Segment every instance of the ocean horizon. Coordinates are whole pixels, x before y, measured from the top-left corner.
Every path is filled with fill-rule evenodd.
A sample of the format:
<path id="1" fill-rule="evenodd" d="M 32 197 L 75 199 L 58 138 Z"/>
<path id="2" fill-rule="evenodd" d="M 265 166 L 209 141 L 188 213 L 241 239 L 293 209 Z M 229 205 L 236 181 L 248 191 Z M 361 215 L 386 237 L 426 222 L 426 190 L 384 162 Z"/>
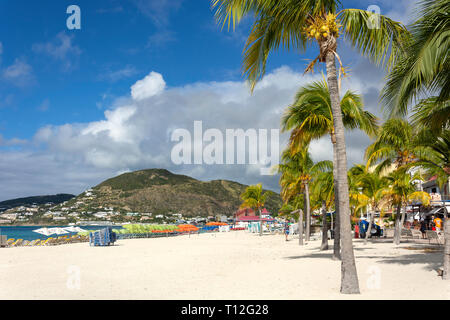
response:
<path id="1" fill-rule="evenodd" d="M 0 235 L 6 235 L 9 240 L 10 238 L 17 239 L 21 239 L 29 241 L 39 239 L 46 239 L 50 237 L 54 237 L 58 235 L 54 235 L 46 236 L 33 231 L 44 227 L 53 228 L 57 227 L 62 228 L 70 227 L 67 225 L 63 225 L 61 226 L 0 226 Z M 95 226 L 90 225 L 88 226 L 81 226 L 79 227 L 85 230 L 98 230 L 106 227 L 105 225 L 101 225 Z M 119 225 L 110 225 L 116 229 L 120 229 L 123 227 Z M 64 234 L 69 236 L 77 234 L 76 232 L 74 233 L 70 233 Z"/>

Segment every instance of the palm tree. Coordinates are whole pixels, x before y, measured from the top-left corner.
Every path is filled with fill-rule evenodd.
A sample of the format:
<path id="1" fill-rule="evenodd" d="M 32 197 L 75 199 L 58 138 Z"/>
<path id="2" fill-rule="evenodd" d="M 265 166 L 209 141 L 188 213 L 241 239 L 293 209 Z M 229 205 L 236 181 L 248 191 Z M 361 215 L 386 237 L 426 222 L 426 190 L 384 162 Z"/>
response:
<path id="1" fill-rule="evenodd" d="M 331 99 L 328 87 L 325 81 L 319 81 L 300 88 L 296 95 L 294 103 L 288 107 L 282 119 L 282 130 L 287 131 L 292 130 L 290 141 L 290 146 L 293 153 L 300 149 L 312 139 L 319 139 L 325 135 L 329 135 L 333 146 L 333 152 L 334 164 L 337 164 L 337 153 L 335 129 L 331 106 Z M 348 90 L 341 100 L 341 110 L 344 127 L 350 130 L 357 128 L 361 129 L 370 136 L 374 136 L 377 131 L 377 119 L 372 113 L 363 110 L 362 97 Z M 336 219 L 335 223 L 337 232 L 334 232 L 334 246 L 333 259 L 340 259 L 340 239 L 339 208 L 336 204 Z M 336 166 L 333 166 L 333 177 L 337 177 Z M 334 183 L 336 189 L 338 184 Z M 337 189 L 334 194 L 338 194 Z"/>
<path id="2" fill-rule="evenodd" d="M 374 214 L 381 209 L 380 205 L 383 200 L 388 189 L 388 182 L 386 178 L 381 176 L 378 173 L 368 170 L 366 165 L 357 165 L 349 170 L 356 179 L 356 186 L 361 189 L 361 194 L 356 194 L 357 204 L 356 211 L 362 207 L 370 206 L 372 212 L 370 216 L 369 226 L 366 235 L 364 243 L 367 244 L 367 240 L 371 233 L 371 229 L 374 222 Z"/>
<path id="3" fill-rule="evenodd" d="M 322 214 L 322 243 L 320 249 L 321 251 L 328 250 L 328 229 L 327 214 L 328 210 L 332 208 L 334 203 L 334 192 L 333 167 L 333 163 L 330 161 L 323 161 L 324 169 L 317 173 L 315 175 L 312 186 L 312 192 L 313 198 L 317 200 L 318 203 L 320 203 Z"/>
<path id="4" fill-rule="evenodd" d="M 243 193 L 241 194 L 241 198 L 243 201 L 240 208 L 251 208 L 258 212 L 260 219 L 260 235 L 262 235 L 262 221 L 261 210 L 264 205 L 267 198 L 270 194 L 270 191 L 263 192 L 262 184 L 258 184 L 256 185 L 252 185 L 247 187 Z"/>
<path id="5" fill-rule="evenodd" d="M 374 143 L 367 147 L 365 154 L 365 157 L 367 161 L 366 168 L 378 163 L 377 170 L 378 173 L 390 168 L 394 165 L 397 169 L 416 160 L 417 151 L 416 140 L 417 130 L 404 119 L 393 118 L 386 121 L 379 130 L 378 135 Z"/>
<path id="6" fill-rule="evenodd" d="M 245 47 L 243 69 L 253 88 L 258 80 L 264 75 L 267 61 L 270 51 L 282 47 L 290 49 L 291 47 L 305 51 L 308 46 L 316 41 L 320 53 L 307 68 L 306 72 L 312 70 L 317 62 L 326 63 L 327 79 L 330 90 L 331 106 L 336 140 L 337 158 L 335 163 L 337 188 L 337 207 L 339 208 L 342 249 L 341 280 L 341 293 L 351 294 L 360 293 L 352 243 L 351 231 L 347 174 L 347 158 L 343 123 L 340 107 L 339 86 L 336 65 L 338 39 L 342 34 L 358 50 L 373 61 L 379 64 L 387 61 L 388 66 L 392 65 L 401 51 L 402 42 L 408 35 L 406 28 L 401 24 L 381 15 L 376 15 L 368 11 L 356 9 L 345 9 L 338 11 L 339 0 L 212 0 L 212 5 L 216 10 L 216 16 L 219 23 L 236 25 L 245 16 L 253 12 L 255 21 Z"/>
<path id="7" fill-rule="evenodd" d="M 301 193 L 304 195 L 304 207 L 306 215 L 306 224 L 305 241 L 309 241 L 310 229 L 310 206 L 309 183 L 311 179 L 311 171 L 314 165 L 307 148 L 294 154 L 288 149 L 283 152 L 282 157 L 282 163 L 278 167 L 278 172 L 281 173 L 280 180 L 280 184 L 282 188 L 281 195 L 283 199 L 287 202 Z M 301 239 L 300 244 L 302 244 L 303 233 L 299 233 Z"/>
<path id="8" fill-rule="evenodd" d="M 448 184 L 448 190 L 450 190 L 450 130 L 444 130 L 440 133 L 436 134 L 424 129 L 419 133 L 416 144 L 419 149 L 418 154 L 418 161 L 414 162 L 411 166 L 419 166 L 426 170 L 429 175 L 437 176 L 437 181 L 441 190 L 444 190 L 444 184 Z M 450 280 L 450 233 L 448 232 L 450 229 L 450 220 L 446 215 L 444 223 L 444 232 L 445 238 L 444 269 L 443 278 L 449 280 Z"/>
<path id="9" fill-rule="evenodd" d="M 450 96 L 450 58 L 448 54 L 450 50 L 450 39 L 449 35 L 450 25 L 450 2 L 446 0 L 422 0 L 421 9 L 418 13 L 419 18 L 411 27 L 411 40 L 406 44 L 407 54 L 398 59 L 388 78 L 382 93 L 384 103 L 392 116 L 406 115 L 410 103 L 418 97 L 425 95 L 429 97 L 429 92 L 434 92 L 439 95 L 435 98 L 434 106 L 426 105 L 419 106 L 420 109 L 430 107 L 441 110 L 440 119 L 447 121 L 450 117 L 450 109 L 448 103 Z M 446 108 L 443 107 L 446 102 Z"/>
<path id="10" fill-rule="evenodd" d="M 401 229 L 402 229 L 406 214 L 406 208 L 409 202 L 414 201 L 420 201 L 424 206 L 428 205 L 430 201 L 430 197 L 428 193 L 422 191 L 418 191 L 416 187 L 416 181 L 418 180 L 422 181 L 423 179 L 417 170 L 414 174 L 409 172 L 407 165 L 394 171 L 385 177 L 389 185 L 388 190 L 385 194 L 385 198 L 389 199 L 390 202 L 397 207 L 396 219 L 395 222 L 394 243 L 399 246 L 400 242 Z"/>
<path id="11" fill-rule="evenodd" d="M 422 127 L 428 131 L 432 131 L 434 133 L 439 133 L 445 130 L 450 129 L 450 100 L 443 102 L 439 102 L 438 97 L 433 97 L 421 100 L 413 109 L 412 122 L 413 126 L 418 126 Z"/>
<path id="12" fill-rule="evenodd" d="M 306 218 L 306 225 L 305 240 L 309 242 L 310 236 L 311 213 L 310 194 L 310 183 L 312 178 L 319 173 L 331 169 L 333 164 L 328 161 L 322 161 L 315 164 L 314 163 L 308 151 L 308 145 L 303 149 L 293 154 L 290 148 L 287 148 L 282 155 L 282 163 L 277 166 L 278 173 L 281 173 L 280 179 L 281 191 L 281 196 L 285 202 L 289 202 L 300 194 L 303 194 L 303 201 Z"/>

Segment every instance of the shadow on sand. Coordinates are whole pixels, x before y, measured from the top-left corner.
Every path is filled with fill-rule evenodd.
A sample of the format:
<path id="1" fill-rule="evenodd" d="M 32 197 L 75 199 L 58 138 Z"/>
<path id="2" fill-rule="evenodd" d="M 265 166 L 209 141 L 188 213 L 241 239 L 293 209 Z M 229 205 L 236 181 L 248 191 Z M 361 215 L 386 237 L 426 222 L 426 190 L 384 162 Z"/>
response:
<path id="1" fill-rule="evenodd" d="M 362 252 L 372 249 L 375 249 L 375 244 L 368 243 L 367 246 L 361 247 L 355 247 L 354 250 L 356 254 L 356 259 L 374 259 L 378 260 L 377 263 L 406 265 L 413 264 L 422 264 L 424 269 L 429 270 L 436 270 L 442 267 L 443 261 L 443 247 L 435 245 L 411 244 L 404 243 L 406 246 L 399 247 L 402 253 L 395 256 L 379 255 L 366 255 Z M 333 254 L 332 251 L 332 247 L 331 245 L 328 251 L 320 251 L 316 248 L 308 248 L 308 250 L 312 252 L 304 255 L 284 257 L 286 259 L 292 260 L 299 259 L 332 259 Z"/>

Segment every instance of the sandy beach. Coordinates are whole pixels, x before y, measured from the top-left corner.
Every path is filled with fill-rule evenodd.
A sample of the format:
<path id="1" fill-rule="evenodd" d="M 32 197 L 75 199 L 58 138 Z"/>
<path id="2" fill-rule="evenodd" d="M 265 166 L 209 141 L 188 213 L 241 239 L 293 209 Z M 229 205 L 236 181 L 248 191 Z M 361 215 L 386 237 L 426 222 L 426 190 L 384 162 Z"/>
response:
<path id="1" fill-rule="evenodd" d="M 320 242 L 313 241 L 300 248 L 296 239 L 286 242 L 283 235 L 268 235 L 260 236 L 242 231 L 238 232 L 194 235 L 168 238 L 122 240 L 112 247 L 91 247 L 86 243 L 49 247 L 25 247 L 0 249 L 0 299 L 216 299 L 220 300 L 233 299 L 450 299 L 450 283 L 443 281 L 435 271 L 442 264 L 442 249 L 435 245 L 404 243 L 397 247 L 390 243 L 369 243 L 365 245 L 359 240 L 354 241 L 356 259 L 361 291 L 360 295 L 343 295 L 339 294 L 340 278 L 340 262 L 331 260 L 331 250 L 322 253 L 318 250 Z"/>

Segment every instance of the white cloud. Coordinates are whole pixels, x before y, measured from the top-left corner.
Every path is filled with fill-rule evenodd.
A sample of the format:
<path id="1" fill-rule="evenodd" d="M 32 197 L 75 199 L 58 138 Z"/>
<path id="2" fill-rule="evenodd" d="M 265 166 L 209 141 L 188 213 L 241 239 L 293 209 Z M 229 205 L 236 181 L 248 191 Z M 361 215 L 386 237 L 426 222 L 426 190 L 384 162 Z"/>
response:
<path id="1" fill-rule="evenodd" d="M 5 68 L 2 73 L 2 77 L 7 81 L 19 87 L 24 86 L 32 82 L 33 78 L 32 71 L 32 67 L 23 59 L 17 58 L 12 65 Z"/>
<path id="2" fill-rule="evenodd" d="M 27 140 L 17 138 L 7 139 L 5 139 L 0 133 L 0 147 L 4 147 L 24 145 L 27 143 Z"/>
<path id="3" fill-rule="evenodd" d="M 43 43 L 39 43 L 33 44 L 32 49 L 34 52 L 47 55 L 63 63 L 63 69 L 66 71 L 73 69 L 77 63 L 74 60 L 82 53 L 81 49 L 77 46 L 73 44 L 73 36 L 69 36 L 63 32 L 58 33 L 53 41 Z"/>
<path id="4" fill-rule="evenodd" d="M 104 112 L 104 119 L 92 122 L 43 127 L 34 136 L 35 147 L 42 152 L 7 152 L 9 156 L 0 158 L 0 167 L 15 173 L 8 180 L 9 189 L 0 185 L 0 194 L 6 199 L 15 190 L 20 190 L 19 185 L 27 180 L 27 191 L 35 190 L 34 194 L 57 192 L 80 192 L 89 185 L 95 185 L 104 179 L 115 175 L 119 172 L 132 171 L 147 168 L 165 168 L 177 173 L 189 175 L 202 180 L 215 179 L 226 179 L 248 184 L 262 182 L 266 188 L 277 190 L 279 179 L 275 176 L 261 176 L 257 166 L 239 165 L 189 165 L 175 166 L 170 159 L 171 149 L 176 144 L 169 140 L 174 129 L 181 128 L 193 131 L 193 122 L 202 119 L 204 132 L 210 128 L 216 128 L 223 132 L 227 129 L 279 129 L 281 113 L 292 102 L 298 88 L 314 80 L 322 80 L 322 75 L 303 75 L 287 67 L 282 67 L 269 73 L 255 89 L 252 96 L 245 81 L 203 82 L 177 87 L 165 88 L 166 84 L 161 74 L 153 72 L 133 86 L 132 95 L 116 99 L 112 107 Z M 360 162 L 368 140 L 361 140 L 364 135 L 352 134 L 347 135 L 349 155 L 349 163 Z M 311 152 L 315 160 L 332 159 L 332 151 L 329 139 L 325 138 L 312 144 Z M 29 173 L 26 178 L 20 172 L 22 166 L 30 166 Z M 361 81 L 356 75 L 349 79 L 350 85 Z M 286 134 L 280 136 L 282 150 L 287 140 Z M 4 163 L 14 158 L 20 159 L 14 163 Z M 31 169 L 36 167 L 42 167 L 42 171 Z M 62 177 L 57 180 L 53 176 Z M 23 195 L 18 193 L 13 196 Z"/>
<path id="5" fill-rule="evenodd" d="M 131 88 L 131 94 L 134 100 L 143 100 L 156 95 L 162 92 L 165 88 L 166 84 L 161 74 L 155 72 L 151 72 L 150 74 L 143 79 L 136 82 Z"/>
<path id="6" fill-rule="evenodd" d="M 137 69 L 134 66 L 128 65 L 118 70 L 112 71 L 108 71 L 98 77 L 101 80 L 105 80 L 113 82 L 116 82 L 122 79 L 129 78 L 139 73 Z"/>

